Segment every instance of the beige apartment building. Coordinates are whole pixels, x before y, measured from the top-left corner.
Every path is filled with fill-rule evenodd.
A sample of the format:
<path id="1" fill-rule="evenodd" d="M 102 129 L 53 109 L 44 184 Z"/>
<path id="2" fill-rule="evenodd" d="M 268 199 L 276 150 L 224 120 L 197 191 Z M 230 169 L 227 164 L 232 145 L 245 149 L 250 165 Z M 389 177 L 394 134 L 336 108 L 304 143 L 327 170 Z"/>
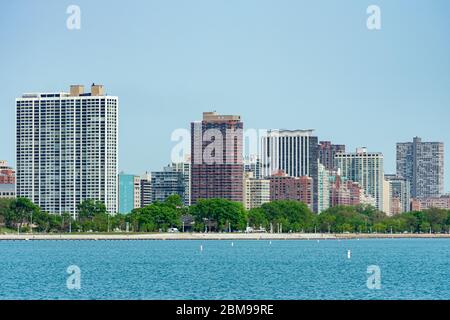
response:
<path id="1" fill-rule="evenodd" d="M 254 178 L 253 172 L 246 172 L 244 180 L 244 204 L 246 209 L 249 210 L 249 209 L 261 207 L 261 205 L 270 201 L 270 180 L 264 179 L 258 179 Z"/>

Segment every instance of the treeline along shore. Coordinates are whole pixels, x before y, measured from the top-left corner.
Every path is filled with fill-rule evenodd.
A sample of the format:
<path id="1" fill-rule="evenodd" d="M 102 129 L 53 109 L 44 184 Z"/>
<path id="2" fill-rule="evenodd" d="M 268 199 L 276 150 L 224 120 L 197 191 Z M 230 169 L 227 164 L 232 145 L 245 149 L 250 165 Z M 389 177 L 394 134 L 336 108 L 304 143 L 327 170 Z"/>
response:
<path id="1" fill-rule="evenodd" d="M 204 241 L 213 240 L 305 240 L 340 240 L 379 239 L 404 239 L 408 238 L 433 239 L 439 239 L 450 238 L 450 234 L 390 234 L 384 233 L 362 234 L 341 234 L 311 233 L 285 233 L 281 234 L 275 233 L 178 233 L 147 233 L 143 234 L 133 233 L 119 233 L 115 234 L 101 233 L 95 233 L 87 234 L 83 233 L 61 234 L 41 234 L 0 234 L 0 240 L 16 241 L 47 240 L 82 241 L 86 240 L 99 241 L 103 240 L 114 241 L 119 240 L 123 241 L 144 240 L 200 240 Z"/>
<path id="2" fill-rule="evenodd" d="M 194 205 L 186 207 L 178 195 L 169 196 L 164 202 L 156 202 L 143 208 L 135 209 L 130 214 L 108 214 L 104 204 L 95 200 L 87 200 L 78 205 L 77 215 L 73 216 L 67 213 L 59 215 L 46 213 L 26 198 L 8 199 L 0 199 L 0 239 L 160 239 L 164 240 L 173 239 L 305 239 L 384 238 L 427 237 L 440 238 L 449 237 L 450 225 L 450 210 L 436 209 L 401 213 L 390 217 L 373 207 L 365 205 L 353 206 L 335 206 L 315 215 L 303 202 L 287 200 L 268 202 L 257 208 L 246 210 L 241 203 L 220 199 L 210 199 L 200 200 Z"/>

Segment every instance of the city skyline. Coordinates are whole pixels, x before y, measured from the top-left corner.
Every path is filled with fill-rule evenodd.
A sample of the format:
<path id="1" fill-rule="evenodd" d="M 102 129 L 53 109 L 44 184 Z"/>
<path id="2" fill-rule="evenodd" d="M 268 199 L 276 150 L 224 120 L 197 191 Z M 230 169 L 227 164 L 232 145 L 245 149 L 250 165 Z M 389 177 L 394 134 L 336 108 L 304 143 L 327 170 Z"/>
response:
<path id="1" fill-rule="evenodd" d="M 274 170 L 268 170 L 265 163 L 271 163 L 270 161 L 264 160 L 267 147 L 265 145 L 265 141 L 273 136 L 276 138 L 285 134 L 292 135 L 297 135 L 306 139 L 314 138 L 314 144 L 313 150 L 317 150 L 312 157 L 312 159 L 317 158 L 319 162 L 324 161 L 329 162 L 329 159 L 323 158 L 322 160 L 322 154 L 317 151 L 324 145 L 336 146 L 344 148 L 336 154 L 340 152 L 345 153 L 346 144 L 337 145 L 331 144 L 331 141 L 319 141 L 320 139 L 314 133 L 315 129 L 298 129 L 294 130 L 286 129 L 271 129 L 267 131 L 263 130 L 262 136 L 257 138 L 256 140 L 259 145 L 253 150 L 258 150 L 257 153 L 245 153 L 246 148 L 242 148 L 242 156 L 238 157 L 240 162 L 244 165 L 245 160 L 253 157 L 255 161 L 257 159 L 261 162 L 261 171 L 267 171 L 265 175 L 266 176 L 270 175 L 270 172 L 276 172 Z M 88 93 L 84 94 L 84 85 L 71 85 L 69 92 L 65 92 L 61 90 L 59 92 L 55 91 L 51 92 L 51 91 L 43 93 L 24 93 L 21 98 L 18 98 L 19 102 L 22 99 L 26 99 L 30 100 L 35 99 L 38 97 L 43 98 L 41 97 L 59 100 L 59 97 L 63 97 L 78 96 L 76 95 L 89 97 L 92 94 Z M 293 172 L 290 173 L 291 176 L 307 176 L 310 174 L 306 173 L 309 169 L 295 167 L 294 164 L 297 160 L 293 159 L 289 164 L 288 173 L 291 169 Z M 102 91 L 92 95 L 103 95 L 107 97 L 117 98 L 117 96 L 108 96 L 104 91 L 103 85 L 97 85 L 92 82 L 92 90 L 98 90 Z M 185 159 L 180 162 L 172 161 L 172 165 L 179 163 L 186 161 L 186 157 L 192 157 L 192 151 L 188 149 L 183 149 L 184 153 L 183 158 Z M 438 142 L 425 142 L 426 144 L 439 145 L 441 146 L 441 152 L 440 156 L 443 157 L 443 152 L 445 143 L 440 141 Z M 273 169 L 279 169 L 283 167 L 283 166 L 288 164 L 278 164 L 279 159 L 275 158 L 276 160 L 269 166 L 273 166 Z M 130 171 L 126 172 L 118 169 L 117 174 L 121 173 L 125 173 L 133 175 L 141 175 L 145 173 L 134 171 Z M 383 162 L 383 174 L 390 175 L 402 174 L 397 167 L 396 171 L 392 172 L 386 172 L 384 169 L 385 167 Z M 195 121 L 191 123 L 191 140 L 184 143 L 188 145 L 192 148 L 192 139 L 193 129 L 194 123 L 201 123 Z M 212 114 L 215 118 L 217 112 L 203 112 L 203 116 Z M 412 143 L 408 142 L 397 142 L 396 145 L 398 150 L 398 145 L 407 145 Z M 441 173 L 445 182 L 445 175 L 443 175 L 445 165 L 444 167 L 441 167 Z M 415 142 L 416 140 L 421 141 L 421 137 L 414 136 L 413 139 Z M 449 194 L 441 189 L 439 195 Z M 398 167 L 399 155 L 397 150 L 397 157 L 396 162 Z M 300 172 L 297 175 L 294 170 L 302 171 L 301 175 Z M 224 116 L 227 117 L 238 117 L 240 120 L 240 116 Z M 384 159 L 384 152 L 377 152 L 380 153 Z M 158 170 L 165 170 L 165 165 Z M 365 147 L 356 148 L 357 151 L 362 148 L 367 148 Z M 444 164 L 442 157 L 439 161 Z M 301 147 L 303 151 L 303 139 L 302 141 Z M 21 156 L 19 152 L 16 156 L 17 157 Z M 433 192 L 431 194 L 427 196 L 433 196 Z M 19 109 L 16 114 L 19 115 Z M 300 165 L 300 159 L 299 161 L 297 165 Z M 244 135 L 245 137 L 245 130 L 243 130 Z M 298 144 L 300 149 L 300 141 Z M 315 180 L 317 182 L 317 175 Z M 315 202 L 317 205 L 317 198 Z M 257 133 L 261 135 L 261 132 Z M 158 171 L 157 169 L 152 171 Z M 145 171 L 146 174 L 149 171 Z M 17 108 L 19 105 L 17 103 Z M 251 128 L 250 130 L 255 130 Z M 203 148 L 206 146 L 204 144 Z M 19 150 L 19 147 L 16 149 Z M 292 164 L 292 168 L 290 167 Z M 307 152 L 310 153 L 311 151 Z M 442 184 L 442 177 L 441 182 Z"/>
<path id="2" fill-rule="evenodd" d="M 94 1 L 16 0 L 2 2 L 0 13 L 0 225 L 0 302 L 33 301 L 108 301 L 125 313 L 138 311 L 114 302 L 140 301 L 149 317 L 190 318 L 287 318 L 304 310 L 303 305 L 325 301 L 406 301 L 450 301 L 449 269 L 450 219 L 450 0 L 172 0 Z"/>
<path id="3" fill-rule="evenodd" d="M 428 206 L 436 202 L 429 198 L 443 196 L 444 144 L 439 142 L 423 142 L 420 137 L 414 137 L 412 143 L 397 143 L 397 176 L 384 175 L 384 154 L 362 147 L 351 153 L 345 151 L 345 145 L 335 145 L 328 141 L 319 141 L 313 130 L 271 130 L 261 133 L 260 158 L 244 157 L 244 123 L 240 115 L 229 115 L 205 111 L 201 121 L 191 121 L 190 142 L 180 141 L 183 145 L 191 145 L 190 156 L 185 164 L 175 163 L 161 171 L 151 173 L 150 190 L 151 202 L 163 202 L 171 195 L 178 193 L 185 205 L 195 204 L 200 199 L 220 198 L 243 203 L 248 207 L 262 204 L 266 201 L 268 188 L 271 201 L 286 199 L 301 201 L 308 205 L 313 212 L 319 213 L 331 203 L 342 202 L 369 203 L 388 214 L 400 212 L 407 206 L 405 192 L 411 190 L 411 199 L 420 200 L 411 206 Z M 119 173 L 117 159 L 118 151 L 119 97 L 108 95 L 103 85 L 93 83 L 87 93 L 83 85 L 71 85 L 69 92 L 26 93 L 16 99 L 17 115 L 17 196 L 28 198 L 48 212 L 61 214 L 67 211 L 75 216 L 79 203 L 89 199 L 104 201 L 108 213 L 126 213 L 141 207 L 141 177 L 127 173 Z M 244 170 L 268 179 L 255 184 L 246 178 Z M 339 180 L 341 175 L 349 183 L 341 189 Z M 7 162 L 3 161 L 6 175 L 11 174 Z M 259 138 L 250 137 L 249 143 L 259 143 Z M 333 180 L 337 182 L 330 191 L 329 184 Z M 353 188 L 351 182 L 359 184 L 358 188 Z"/>
<path id="4" fill-rule="evenodd" d="M 0 19 L 0 38 L 9 45 L 2 49 L 0 63 L 4 75 L 0 80 L 2 91 L 0 95 L 0 157 L 16 167 L 14 137 L 14 98 L 26 91 L 44 92 L 64 89 L 74 83 L 100 82 L 113 94 L 121 97 L 119 171 L 137 173 L 159 170 L 170 161 L 170 151 L 175 143 L 170 140 L 171 133 L 178 128 L 188 129 L 193 115 L 209 109 L 228 114 L 240 114 L 247 128 L 314 129 L 319 139 L 346 145 L 349 151 L 361 146 L 384 153 L 386 173 L 395 173 L 396 142 L 407 142 L 417 135 L 427 141 L 439 141 L 449 144 L 450 134 L 446 122 L 449 117 L 450 93 L 447 88 L 450 81 L 450 45 L 447 40 L 450 23 L 445 14 L 450 8 L 447 1 L 416 2 L 413 9 L 408 1 L 376 1 L 383 13 L 383 28 L 375 33 L 365 27 L 367 5 L 356 3 L 331 3 L 324 7 L 312 2 L 285 1 L 274 8 L 269 2 L 223 3 L 209 3 L 203 0 L 195 9 L 181 2 L 176 6 L 150 2 L 137 2 L 132 15 L 122 14 L 122 6 L 105 2 L 77 1 L 82 13 L 81 30 L 68 30 L 65 25 L 67 4 L 46 2 L 46 6 L 37 3 L 17 1 L 5 4 Z M 450 148 L 445 149 L 445 167 L 450 168 Z M 450 178 L 446 172 L 444 193 L 450 192 Z M 61 55 L 59 48 L 65 47 L 65 54 Z M 27 42 L 27 51 L 21 46 Z M 132 58 L 123 59 L 132 52 Z"/>

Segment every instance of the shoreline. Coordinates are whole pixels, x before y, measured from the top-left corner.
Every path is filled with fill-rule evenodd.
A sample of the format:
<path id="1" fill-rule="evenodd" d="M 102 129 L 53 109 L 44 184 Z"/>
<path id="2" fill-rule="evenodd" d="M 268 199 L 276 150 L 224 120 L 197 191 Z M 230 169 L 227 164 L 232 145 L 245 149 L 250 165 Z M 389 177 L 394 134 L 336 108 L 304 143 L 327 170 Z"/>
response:
<path id="1" fill-rule="evenodd" d="M 71 240 L 75 241 L 84 240 L 119 240 L 123 241 L 128 240 L 338 240 L 342 239 L 346 240 L 359 239 L 445 239 L 450 239 L 450 234 L 356 234 L 339 234 L 317 233 L 288 233 L 284 234 L 272 233 L 230 233 L 158 233 L 136 234 L 104 234 L 101 233 L 97 234 L 0 234 L 0 240 Z"/>

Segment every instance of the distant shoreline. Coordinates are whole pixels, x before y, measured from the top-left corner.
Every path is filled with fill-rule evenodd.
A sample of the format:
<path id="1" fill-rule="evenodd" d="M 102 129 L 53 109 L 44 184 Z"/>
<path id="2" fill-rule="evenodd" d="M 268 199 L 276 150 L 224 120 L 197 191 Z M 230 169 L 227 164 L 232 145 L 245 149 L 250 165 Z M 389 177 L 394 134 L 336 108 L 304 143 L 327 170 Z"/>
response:
<path id="1" fill-rule="evenodd" d="M 118 234 L 106 233 L 81 234 L 73 233 L 71 234 L 0 234 L 0 240 L 81 240 L 173 240 L 324 240 L 355 239 L 378 239 L 393 238 L 397 239 L 412 238 L 417 238 L 424 239 L 428 238 L 439 239 L 443 238 L 450 239 L 450 234 L 363 234 L 339 234 L 317 233 L 288 233 L 284 234 L 272 233 L 187 233 L 148 233 L 136 234 L 132 233 L 126 234 L 122 233 Z"/>

